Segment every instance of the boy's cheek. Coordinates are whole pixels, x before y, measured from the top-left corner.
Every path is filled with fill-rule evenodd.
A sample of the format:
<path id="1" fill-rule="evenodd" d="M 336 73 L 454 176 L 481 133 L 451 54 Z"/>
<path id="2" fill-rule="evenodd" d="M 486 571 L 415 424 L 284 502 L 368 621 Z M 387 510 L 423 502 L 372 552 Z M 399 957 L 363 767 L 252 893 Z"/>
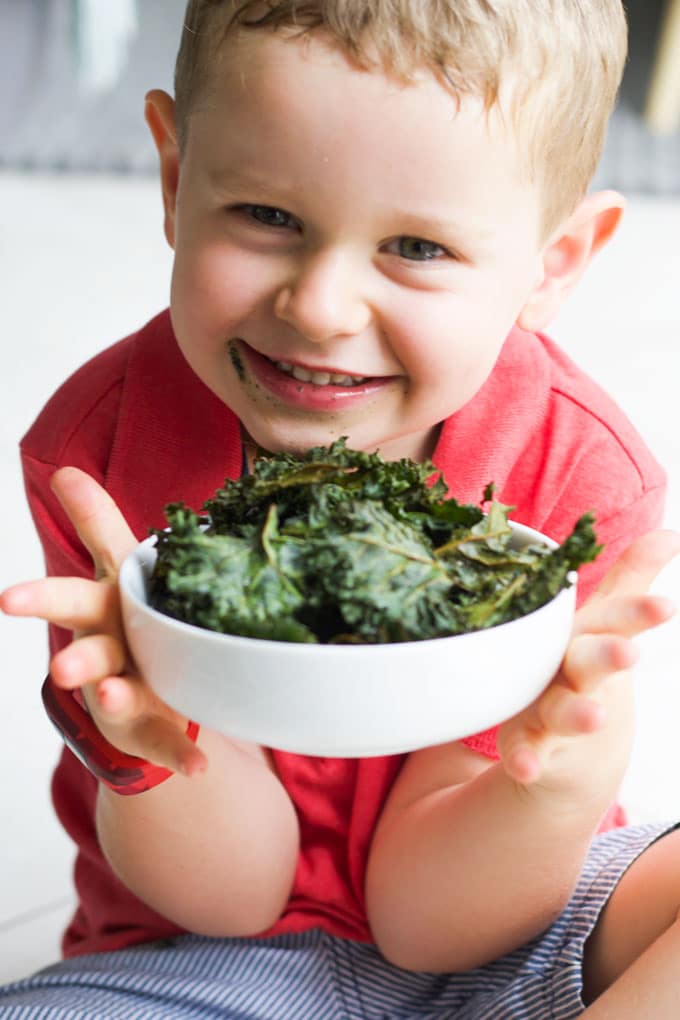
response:
<path id="1" fill-rule="evenodd" d="M 171 293 L 173 306 L 181 308 L 183 317 L 202 322 L 208 327 L 211 322 L 216 323 L 224 317 L 225 313 L 232 316 L 238 313 L 237 305 L 242 304 L 243 290 L 238 288 L 228 266 L 221 264 L 220 260 L 209 253 L 204 253 L 195 257 L 185 255 L 177 257 L 174 263 Z"/>
<path id="2" fill-rule="evenodd" d="M 278 282 L 271 268 L 263 265 L 254 253 L 243 252 L 221 239 L 212 239 L 193 246 L 183 246 L 177 250 L 174 269 L 174 275 L 185 299 L 229 307 L 234 314 L 237 308 L 250 308 L 266 297 L 273 299 Z"/>

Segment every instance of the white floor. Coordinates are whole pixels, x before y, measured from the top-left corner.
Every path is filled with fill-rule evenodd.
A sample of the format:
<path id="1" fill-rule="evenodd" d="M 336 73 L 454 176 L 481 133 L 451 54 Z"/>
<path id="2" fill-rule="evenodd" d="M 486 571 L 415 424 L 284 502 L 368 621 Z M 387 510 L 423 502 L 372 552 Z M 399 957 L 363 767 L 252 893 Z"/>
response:
<path id="1" fill-rule="evenodd" d="M 100 178 L 47 178 L 0 174 L 0 274 L 4 323 L 2 413 L 0 424 L 0 492 L 2 496 L 0 586 L 41 574 L 41 556 L 24 503 L 16 450 L 17 440 L 58 383 L 89 356 L 129 332 L 167 303 L 170 256 L 163 239 L 160 200 L 154 181 Z M 672 484 L 666 523 L 680 529 L 680 245 L 680 203 L 634 198 L 619 236 L 601 256 L 552 329 L 553 336 L 619 400 L 670 472 Z M 0 748 L 0 818 L 4 818 L 0 848 L 0 984 L 58 958 L 58 940 L 72 903 L 70 879 L 72 852 L 51 811 L 47 785 L 60 744 L 41 711 L 39 691 L 46 664 L 44 630 L 38 622 L 1 619 L 0 717 L 4 733 Z M 680 617 L 641 641 L 643 656 L 638 670 L 639 710 L 638 740 L 622 796 L 634 820 L 680 815 L 680 760 L 675 740 L 680 708 Z M 655 589 L 680 599 L 680 560 L 664 572 Z"/>

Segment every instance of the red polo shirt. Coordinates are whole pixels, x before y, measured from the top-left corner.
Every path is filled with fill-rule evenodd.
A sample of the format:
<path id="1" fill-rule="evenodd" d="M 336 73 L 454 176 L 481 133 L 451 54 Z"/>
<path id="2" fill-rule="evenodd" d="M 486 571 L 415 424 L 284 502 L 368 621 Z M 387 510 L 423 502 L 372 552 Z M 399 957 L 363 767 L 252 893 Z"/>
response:
<path id="1" fill-rule="evenodd" d="M 487 483 L 494 480 L 500 500 L 516 507 L 512 517 L 561 541 L 586 509 L 596 512 L 598 536 L 607 546 L 600 558 L 580 572 L 579 594 L 582 599 L 632 539 L 660 524 L 665 483 L 663 472 L 618 407 L 547 338 L 512 331 L 491 374 L 475 397 L 443 424 L 434 459 L 457 500 L 477 503 Z M 177 346 L 166 311 L 141 330 L 95 357 L 69 378 L 53 396 L 23 440 L 21 448 L 28 497 L 50 574 L 93 576 L 90 559 L 49 488 L 49 477 L 58 466 L 75 465 L 91 474 L 110 492 L 140 540 L 152 526 L 164 526 L 163 506 L 180 498 L 197 509 L 229 477 L 239 477 L 242 461 L 239 421 L 192 373 Z M 302 843 L 295 884 L 285 912 L 269 934 L 319 927 L 342 937 L 371 941 L 363 900 L 364 871 L 372 833 L 386 797 L 404 758 L 399 756 L 354 760 L 321 758 L 274 752 L 278 773 L 298 811 Z M 141 903 L 114 877 L 98 846 L 94 822 L 96 781 L 66 749 L 53 777 L 55 811 L 78 848 L 75 876 L 79 905 L 62 943 L 66 956 L 114 949 L 176 933 L 179 929 Z M 494 730 L 466 742 L 488 757 L 496 756 Z M 52 627 L 50 640 L 53 653 L 69 641 L 71 635 Z"/>

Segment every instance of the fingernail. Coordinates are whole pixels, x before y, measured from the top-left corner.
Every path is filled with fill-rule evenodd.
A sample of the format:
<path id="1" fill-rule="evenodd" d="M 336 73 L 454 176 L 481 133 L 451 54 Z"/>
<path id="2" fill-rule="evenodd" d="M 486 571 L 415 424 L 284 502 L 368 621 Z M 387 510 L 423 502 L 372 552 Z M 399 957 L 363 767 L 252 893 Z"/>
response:
<path id="1" fill-rule="evenodd" d="M 29 607 L 30 597 L 27 591 L 19 586 L 13 586 L 0 593 L 0 608 L 8 615 L 20 615 Z"/>
<path id="2" fill-rule="evenodd" d="M 126 692 L 116 678 L 112 677 L 98 682 L 96 689 L 97 702 L 101 710 L 109 717 L 112 722 L 122 722 L 129 714 L 129 702 L 126 698 Z"/>
<path id="3" fill-rule="evenodd" d="M 658 596 L 655 601 L 657 607 L 664 621 L 671 619 L 677 613 L 677 607 L 674 601 L 666 597 Z"/>
<path id="4" fill-rule="evenodd" d="M 194 778 L 204 773 L 207 768 L 207 762 L 201 758 L 191 757 L 187 759 L 184 759 L 180 762 L 179 771 L 188 778 Z"/>

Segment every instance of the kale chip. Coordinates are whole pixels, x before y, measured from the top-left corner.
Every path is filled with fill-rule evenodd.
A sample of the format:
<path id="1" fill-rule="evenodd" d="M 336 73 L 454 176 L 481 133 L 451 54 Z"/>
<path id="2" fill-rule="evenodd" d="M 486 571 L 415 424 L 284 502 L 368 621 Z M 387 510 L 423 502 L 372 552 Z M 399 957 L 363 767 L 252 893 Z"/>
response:
<path id="1" fill-rule="evenodd" d="M 235 481 L 227 480 L 198 514 L 179 502 L 166 507 L 167 530 L 154 529 L 158 556 L 150 584 L 150 604 L 174 618 L 215 631 L 281 641 L 336 643 L 385 643 L 426 639 L 483 629 L 531 613 L 569 585 L 569 573 L 599 554 L 592 513 L 583 514 L 564 544 L 552 551 L 542 544 L 514 548 L 507 514 L 513 509 L 494 500 L 492 484 L 486 488 L 479 507 L 447 498 L 447 487 L 431 462 L 385 461 L 379 455 L 350 450 L 341 439 L 329 447 L 315 447 L 302 456 L 259 453 L 252 474 Z"/>

